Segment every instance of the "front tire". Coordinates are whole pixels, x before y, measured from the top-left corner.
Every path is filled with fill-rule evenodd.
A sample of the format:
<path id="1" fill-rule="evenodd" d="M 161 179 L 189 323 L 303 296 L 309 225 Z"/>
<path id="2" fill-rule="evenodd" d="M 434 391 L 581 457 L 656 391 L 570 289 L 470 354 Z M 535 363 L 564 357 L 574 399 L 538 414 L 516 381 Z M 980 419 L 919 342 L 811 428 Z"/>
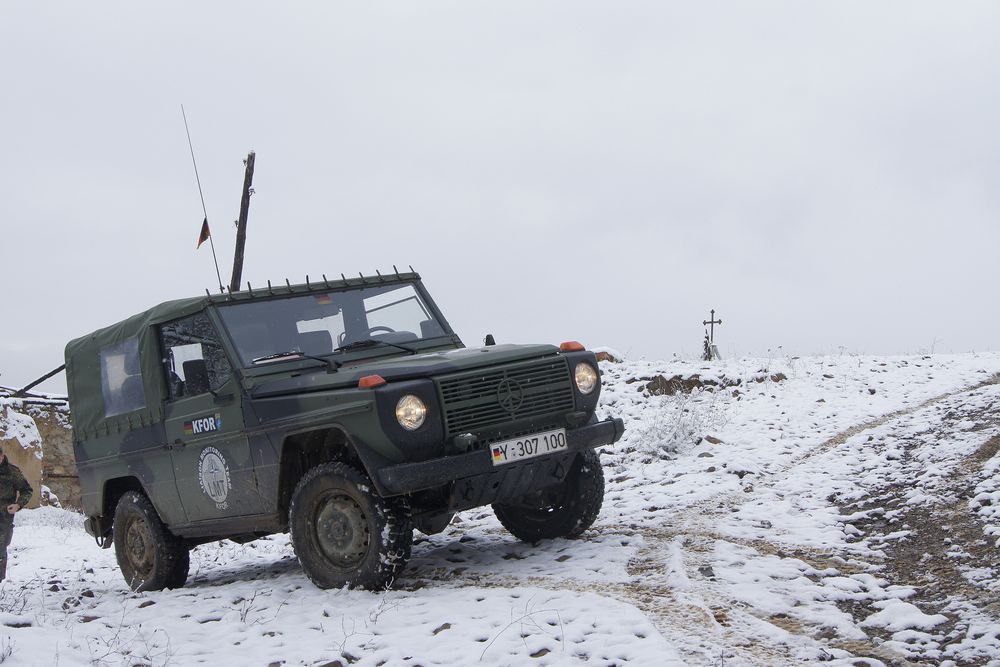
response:
<path id="1" fill-rule="evenodd" d="M 355 468 L 342 463 L 328 463 L 317 466 L 306 473 L 297 485 L 292 497 L 289 520 L 293 548 L 305 573 L 314 584 L 321 588 L 337 588 L 344 587 L 383 590 L 388 588 L 409 559 L 412 542 L 412 527 L 407 506 L 401 498 L 381 498 L 373 490 L 370 480 Z"/>
<path id="2" fill-rule="evenodd" d="M 529 542 L 560 537 L 574 538 L 579 536 L 595 522 L 603 503 L 604 491 L 604 476 L 598 453 L 593 450 L 585 450 L 576 456 L 565 479 L 557 485 L 529 494 L 513 504 L 495 503 L 492 507 L 501 524 L 513 535 L 523 541 Z"/>
<path id="3" fill-rule="evenodd" d="M 141 493 L 130 490 L 121 497 L 116 507 L 113 524 L 113 534 L 116 556 L 121 572 L 131 589 L 135 591 L 152 591 L 183 586 L 188 574 L 189 564 L 189 551 L 186 545 L 166 528 L 149 499 Z"/>

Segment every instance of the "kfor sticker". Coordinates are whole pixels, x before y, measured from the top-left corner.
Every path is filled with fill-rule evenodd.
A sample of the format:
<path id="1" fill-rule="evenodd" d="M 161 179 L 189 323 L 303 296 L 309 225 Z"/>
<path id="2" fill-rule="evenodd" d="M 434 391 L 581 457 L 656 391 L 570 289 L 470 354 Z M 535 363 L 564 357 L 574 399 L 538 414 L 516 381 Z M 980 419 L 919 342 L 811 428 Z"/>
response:
<path id="1" fill-rule="evenodd" d="M 222 427 L 222 423 L 221 414 L 217 413 L 215 415 L 202 417 L 188 421 L 183 423 L 184 434 L 187 436 L 197 435 L 209 432 L 220 431 Z"/>

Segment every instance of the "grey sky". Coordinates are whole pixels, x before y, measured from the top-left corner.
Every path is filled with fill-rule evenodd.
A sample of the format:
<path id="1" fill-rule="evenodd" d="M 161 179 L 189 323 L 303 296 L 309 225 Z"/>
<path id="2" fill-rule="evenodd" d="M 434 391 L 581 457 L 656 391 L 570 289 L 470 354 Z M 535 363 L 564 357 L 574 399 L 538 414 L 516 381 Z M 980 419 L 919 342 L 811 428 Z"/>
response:
<path id="1" fill-rule="evenodd" d="M 152 10 L 147 3 L 7 2 L 0 6 L 0 260 L 5 286 L 0 314 L 0 384 L 19 386 L 61 363 L 64 342 L 163 300 L 197 294 L 217 283 L 209 249 L 194 249 L 202 214 L 179 110 L 187 109 L 223 278 L 228 282 L 245 153 L 258 152 L 244 278 L 259 283 L 414 265 L 468 345 L 492 331 L 500 342 L 580 341 L 655 358 L 698 353 L 703 321 L 714 307 L 725 321 L 717 336 L 724 354 L 787 353 L 959 351 L 997 347 L 1000 315 L 986 296 L 996 281 L 1000 234 L 1000 6 L 995 3 L 856 2 L 674 3 L 667 2 L 173 3 Z M 45 388 L 62 391 L 61 378 Z"/>

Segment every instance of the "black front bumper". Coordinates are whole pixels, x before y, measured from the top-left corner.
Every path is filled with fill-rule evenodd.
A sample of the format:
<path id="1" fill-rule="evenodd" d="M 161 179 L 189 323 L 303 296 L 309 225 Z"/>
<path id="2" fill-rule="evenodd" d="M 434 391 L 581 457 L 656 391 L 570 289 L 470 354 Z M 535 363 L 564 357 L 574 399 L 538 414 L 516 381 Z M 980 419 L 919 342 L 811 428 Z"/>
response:
<path id="1" fill-rule="evenodd" d="M 449 456 L 421 462 L 399 464 L 383 468 L 377 472 L 380 483 L 390 496 L 434 488 L 455 480 L 490 473 L 497 469 L 487 448 L 463 454 Z M 580 451 L 614 443 L 620 439 L 624 431 L 622 418 L 614 418 L 567 431 L 567 452 Z M 546 460 L 546 455 L 537 460 Z M 529 458 L 524 463 L 531 463 Z"/>

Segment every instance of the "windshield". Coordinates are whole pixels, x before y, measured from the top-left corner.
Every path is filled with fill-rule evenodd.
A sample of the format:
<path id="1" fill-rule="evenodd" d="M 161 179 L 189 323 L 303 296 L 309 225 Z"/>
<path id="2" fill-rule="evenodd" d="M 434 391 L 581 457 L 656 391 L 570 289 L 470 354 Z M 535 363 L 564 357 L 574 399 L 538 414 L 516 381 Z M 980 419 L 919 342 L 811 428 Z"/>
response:
<path id="1" fill-rule="evenodd" d="M 220 306 L 219 313 L 234 343 L 243 365 L 250 366 L 262 358 L 293 352 L 319 356 L 342 352 L 335 349 L 368 339 L 390 344 L 403 344 L 444 336 L 445 330 L 426 305 L 414 285 L 410 283 L 397 283 L 338 291 L 317 292 L 280 299 L 244 302 Z"/>

